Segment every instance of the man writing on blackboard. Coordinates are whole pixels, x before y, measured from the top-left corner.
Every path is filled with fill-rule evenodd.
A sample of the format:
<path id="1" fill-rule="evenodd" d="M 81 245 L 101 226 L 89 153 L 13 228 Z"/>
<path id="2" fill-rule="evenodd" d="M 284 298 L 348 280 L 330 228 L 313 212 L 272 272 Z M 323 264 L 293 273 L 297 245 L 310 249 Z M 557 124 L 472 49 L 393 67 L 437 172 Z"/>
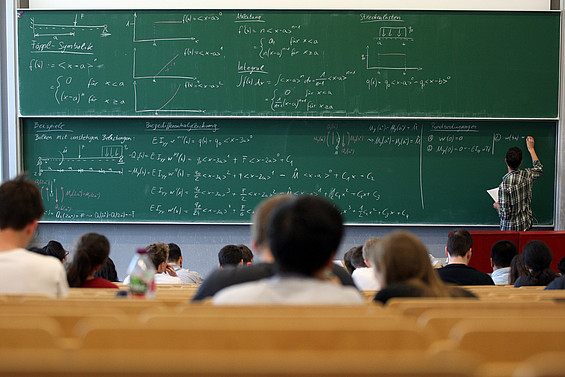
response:
<path id="1" fill-rule="evenodd" d="M 529 135 L 526 139 L 526 145 L 533 162 L 533 168 L 519 169 L 522 162 L 522 150 L 517 147 L 512 147 L 508 149 L 505 160 L 508 168 L 508 172 L 503 178 L 498 191 L 498 202 L 493 203 L 494 208 L 498 210 L 500 218 L 500 226 L 501 230 L 525 231 L 531 229 L 532 225 L 532 215 L 531 206 L 532 188 L 534 180 L 540 176 L 543 171 L 543 167 L 536 154 L 534 147 L 534 138 Z"/>

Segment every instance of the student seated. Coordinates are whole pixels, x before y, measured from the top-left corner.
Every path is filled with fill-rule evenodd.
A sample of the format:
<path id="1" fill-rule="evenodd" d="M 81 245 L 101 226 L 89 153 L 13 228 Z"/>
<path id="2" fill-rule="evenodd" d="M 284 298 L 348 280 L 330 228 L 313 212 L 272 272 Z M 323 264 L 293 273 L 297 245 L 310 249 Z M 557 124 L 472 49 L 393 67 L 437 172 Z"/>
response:
<path id="1" fill-rule="evenodd" d="M 519 277 L 514 284 L 515 287 L 526 286 L 545 286 L 552 282 L 559 274 L 549 268 L 552 261 L 552 254 L 550 249 L 544 242 L 535 240 L 527 243 L 522 252 L 524 264 L 528 272 L 526 276 Z"/>
<path id="2" fill-rule="evenodd" d="M 61 262 L 54 258 L 25 250 L 31 240 L 38 225 L 38 221 L 44 213 L 44 209 L 39 188 L 24 175 L 20 175 L 14 179 L 6 182 L 0 186 L 0 294 L 43 294 L 55 297 L 64 297 L 68 295 L 69 288 L 64 268 Z"/>
<path id="3" fill-rule="evenodd" d="M 249 265 L 253 264 L 253 260 L 254 256 L 250 248 L 243 244 L 240 244 L 236 246 L 238 246 L 242 252 L 242 257 L 243 261 L 242 265 Z"/>
<path id="4" fill-rule="evenodd" d="M 506 240 L 501 240 L 494 244 L 491 250 L 491 266 L 493 270 L 491 277 L 496 285 L 503 285 L 510 284 L 510 273 L 511 267 L 510 267 L 512 260 L 518 253 L 517 249 L 513 242 Z"/>
<path id="5" fill-rule="evenodd" d="M 343 231 L 342 218 L 338 209 L 326 200 L 316 196 L 303 196 L 283 202 L 274 210 L 267 224 L 267 236 L 278 273 L 271 278 L 232 286 L 221 291 L 213 297 L 213 303 L 217 305 L 282 304 L 298 305 L 349 304 L 364 304 L 364 299 L 355 288 L 343 286 L 325 279 L 333 264 L 333 259 L 341 241 Z"/>
<path id="6" fill-rule="evenodd" d="M 243 264 L 243 255 L 242 251 L 240 247 L 236 245 L 227 245 L 222 247 L 218 254 L 219 263 L 219 267 L 222 268 L 229 266 L 239 266 Z"/>
<path id="7" fill-rule="evenodd" d="M 351 262 L 355 269 L 352 274 L 352 278 L 356 286 L 360 290 L 380 290 L 380 285 L 376 278 L 376 275 L 374 269 L 368 260 L 364 245 L 359 247 L 355 248 L 351 255 Z M 372 238 L 370 242 L 378 242 L 380 238 Z"/>
<path id="8" fill-rule="evenodd" d="M 45 255 L 49 255 L 57 258 L 58 259 L 63 263 L 67 262 L 67 257 L 68 253 L 63 247 L 61 243 L 57 241 L 52 240 L 50 241 L 49 241 L 47 245 L 43 248 Z"/>
<path id="9" fill-rule="evenodd" d="M 517 279 L 522 276 L 526 276 L 528 273 L 523 261 L 523 254 L 518 254 L 513 258 L 511 262 L 510 269 L 509 283 L 510 285 L 514 285 Z"/>
<path id="10" fill-rule="evenodd" d="M 146 247 L 147 253 L 153 263 L 156 270 L 154 277 L 155 284 L 183 284 L 181 279 L 176 274 L 173 267 L 167 264 L 169 249 L 168 244 L 162 242 L 158 242 L 149 245 Z M 130 281 L 130 276 L 128 275 L 124 280 L 123 284 L 128 285 Z"/>
<path id="11" fill-rule="evenodd" d="M 80 238 L 71 262 L 67 266 L 67 278 L 70 287 L 91 288 L 109 288 L 118 289 L 119 287 L 106 279 L 94 277 L 95 272 L 100 269 L 108 258 L 110 251 L 110 245 L 108 239 L 102 235 L 94 233 L 87 233 Z"/>
<path id="12" fill-rule="evenodd" d="M 368 258 L 371 264 L 375 268 L 376 276 L 382 288 L 376 295 L 374 300 L 385 303 L 391 298 L 396 297 L 475 297 L 472 293 L 460 288 L 446 285 L 438 276 L 433 268 L 425 245 L 415 236 L 407 232 L 396 232 L 389 235 L 378 242 L 370 242 L 366 244 Z"/>
<path id="13" fill-rule="evenodd" d="M 112 260 L 109 256 L 103 264 L 102 267 L 95 272 L 94 275 L 95 278 L 101 278 L 107 280 L 111 282 L 120 282 L 113 260 Z"/>
<path id="14" fill-rule="evenodd" d="M 207 276 L 195 295 L 192 299 L 193 302 L 197 302 L 213 296 L 221 290 L 230 286 L 271 277 L 276 274 L 276 268 L 274 264 L 274 258 L 270 249 L 267 233 L 267 228 L 268 220 L 276 207 L 285 202 L 293 199 L 293 195 L 283 194 L 278 194 L 264 200 L 256 207 L 252 216 L 251 233 L 251 246 L 261 262 L 246 266 L 236 267 L 219 268 L 215 270 L 208 276 Z M 338 279 L 344 285 L 355 286 L 349 273 L 343 268 L 332 263 L 332 276 Z"/>
<path id="15" fill-rule="evenodd" d="M 447 260 L 447 264 L 443 267 L 436 270 L 442 280 L 447 283 L 458 285 L 494 285 L 492 278 L 487 274 L 476 269 L 468 265 L 471 259 L 473 242 L 472 237 L 466 229 L 459 228 L 451 231 L 448 235 L 447 245 L 445 249 Z"/>
<path id="16" fill-rule="evenodd" d="M 177 275 L 185 284 L 202 284 L 203 278 L 198 272 L 183 268 L 183 258 L 180 247 L 176 244 L 172 243 L 168 243 L 169 249 L 168 263 L 170 264 Z"/>
<path id="17" fill-rule="evenodd" d="M 546 290 L 559 289 L 565 289 L 565 257 L 562 257 L 558 263 L 558 268 L 561 274 L 561 276 L 560 277 L 556 277 L 552 282 L 547 285 Z"/>
<path id="18" fill-rule="evenodd" d="M 343 264 L 345 268 L 350 275 L 352 275 L 355 269 L 355 268 L 351 262 L 351 256 L 356 249 L 361 247 L 363 246 L 354 246 L 346 252 L 344 253 L 343 260 Z"/>

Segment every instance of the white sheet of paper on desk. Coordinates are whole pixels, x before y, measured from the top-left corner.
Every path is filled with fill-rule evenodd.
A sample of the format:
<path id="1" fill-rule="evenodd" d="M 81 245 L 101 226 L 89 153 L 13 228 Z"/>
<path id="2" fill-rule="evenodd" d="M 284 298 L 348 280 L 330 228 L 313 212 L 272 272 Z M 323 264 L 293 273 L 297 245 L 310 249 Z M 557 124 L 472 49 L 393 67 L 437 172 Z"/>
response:
<path id="1" fill-rule="evenodd" d="M 486 191 L 491 196 L 494 201 L 494 202 L 498 202 L 498 187 L 494 188 Z"/>

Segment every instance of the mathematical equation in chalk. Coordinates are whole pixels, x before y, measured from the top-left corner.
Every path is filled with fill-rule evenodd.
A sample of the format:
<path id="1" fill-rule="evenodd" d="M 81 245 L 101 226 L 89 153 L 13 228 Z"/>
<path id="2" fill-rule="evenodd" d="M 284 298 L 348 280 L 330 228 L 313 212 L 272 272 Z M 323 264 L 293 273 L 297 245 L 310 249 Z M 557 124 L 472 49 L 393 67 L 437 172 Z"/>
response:
<path id="1" fill-rule="evenodd" d="M 430 211 L 440 182 L 445 180 L 444 169 L 452 172 L 455 181 L 467 182 L 467 176 L 457 178 L 458 172 L 473 171 L 481 167 L 494 175 L 484 186 L 496 186 L 505 172 L 503 168 L 504 154 L 509 146 L 522 145 L 530 131 L 525 123 L 502 127 L 478 121 L 334 120 L 295 120 L 231 119 L 199 120 L 155 119 L 31 119 L 24 121 L 24 167 L 40 187 L 50 218 L 57 220 L 100 221 L 176 221 L 200 219 L 204 221 L 243 220 L 259 201 L 281 192 L 319 195 L 334 201 L 350 221 L 399 223 L 417 221 Z M 500 172 L 491 167 L 500 165 Z"/>
<path id="2" fill-rule="evenodd" d="M 257 115 L 320 115 L 375 114 L 379 112 L 379 102 L 386 99 L 377 93 L 403 91 L 410 93 L 453 87 L 454 73 L 450 68 L 438 72 L 436 67 L 427 67 L 424 46 L 428 43 L 425 38 L 418 38 L 418 28 L 410 24 L 410 17 L 385 13 L 345 13 L 336 18 L 324 13 L 302 14 L 267 12 L 129 12 L 123 11 L 101 18 L 98 13 L 72 12 L 49 14 L 38 12 L 22 12 L 19 20 L 20 34 L 20 67 L 22 107 L 27 108 L 26 100 L 48 106 L 51 112 L 69 115 L 95 114 L 155 116 Z M 352 27 L 359 29 L 354 40 L 349 37 Z M 361 98 L 352 100 L 351 93 Z"/>

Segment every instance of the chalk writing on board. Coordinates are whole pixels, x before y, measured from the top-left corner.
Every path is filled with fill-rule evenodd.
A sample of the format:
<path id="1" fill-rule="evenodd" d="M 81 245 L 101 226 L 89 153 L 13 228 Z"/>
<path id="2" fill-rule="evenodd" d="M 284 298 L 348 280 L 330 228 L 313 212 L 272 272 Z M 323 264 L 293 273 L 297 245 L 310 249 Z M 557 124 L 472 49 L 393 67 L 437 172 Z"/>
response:
<path id="1" fill-rule="evenodd" d="M 418 219 L 422 212 L 433 210 L 434 195 L 430 194 L 430 185 L 442 177 L 436 175 L 441 168 L 430 170 L 430 164 L 435 165 L 451 159 L 460 159 L 461 170 L 469 163 L 475 165 L 494 158 L 499 145 L 524 143 L 525 134 L 517 129 L 509 131 L 491 130 L 477 121 L 421 121 L 399 120 L 354 122 L 337 120 L 321 121 L 301 126 L 276 125 L 277 132 L 259 127 L 246 128 L 236 127 L 236 123 L 251 121 L 162 119 L 130 121 L 126 127 L 116 127 L 118 120 L 104 121 L 112 124 L 92 127 L 75 120 L 35 119 L 26 123 L 26 145 L 32 145 L 34 159 L 26 162 L 26 168 L 40 187 L 46 205 L 48 218 L 63 221 L 182 221 L 186 219 L 207 221 L 247 218 L 259 201 L 280 192 L 295 194 L 313 193 L 335 201 L 349 221 L 405 223 Z M 494 185 L 501 178 L 496 175 Z M 406 191 L 406 198 L 398 195 Z"/>
<path id="2" fill-rule="evenodd" d="M 506 116 L 553 117 L 551 111 L 532 112 L 528 107 L 517 105 L 531 99 L 530 93 L 540 87 L 549 88 L 541 93 L 536 107 L 556 108 L 552 94 L 557 94 L 559 19 L 547 23 L 544 15 L 534 15 L 535 25 L 522 29 L 519 20 L 505 13 L 489 20 L 489 27 L 469 35 L 460 31 L 484 21 L 481 12 L 432 14 L 419 12 L 217 11 L 125 11 L 23 11 L 18 19 L 19 100 L 22 115 L 103 116 L 193 117 L 204 116 L 390 116 L 427 117 L 443 116 L 500 117 Z M 506 66 L 527 47 L 533 52 L 520 58 L 520 64 L 510 76 L 491 69 L 493 58 L 498 66 Z M 486 51 L 497 50 L 496 56 L 473 56 L 473 69 L 469 70 L 467 53 L 475 47 L 475 41 L 483 44 Z M 501 45 L 492 35 L 498 35 L 506 42 Z M 482 93 L 492 93 L 496 101 Z"/>

